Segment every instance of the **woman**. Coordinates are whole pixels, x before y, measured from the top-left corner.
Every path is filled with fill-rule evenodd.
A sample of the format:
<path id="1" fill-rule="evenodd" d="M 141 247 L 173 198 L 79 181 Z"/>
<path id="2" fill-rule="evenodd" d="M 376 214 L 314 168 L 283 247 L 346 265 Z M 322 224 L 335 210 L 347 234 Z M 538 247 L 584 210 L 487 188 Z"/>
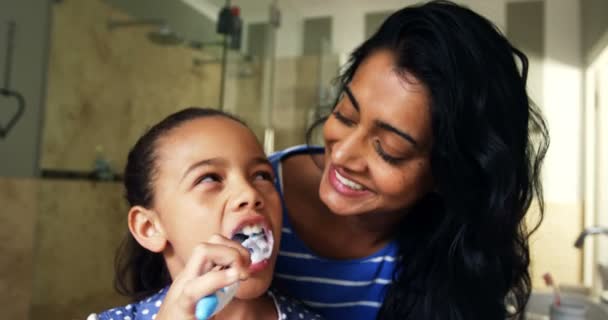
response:
<path id="1" fill-rule="evenodd" d="M 323 127 L 324 148 L 301 146 L 278 152 L 270 158 L 277 175 L 277 186 L 282 195 L 284 211 L 283 237 L 273 285 L 303 301 L 330 319 L 503 319 L 508 317 L 521 318 L 530 292 L 528 230 L 523 220 L 534 197 L 538 203 L 542 220 L 543 201 L 539 175 L 541 163 L 548 146 L 548 136 L 543 119 L 530 102 L 526 92 L 527 59 L 486 19 L 466 8 L 444 1 L 435 1 L 423 5 L 407 7 L 391 15 L 374 35 L 353 52 L 348 66 L 338 80 L 342 93 Z"/>

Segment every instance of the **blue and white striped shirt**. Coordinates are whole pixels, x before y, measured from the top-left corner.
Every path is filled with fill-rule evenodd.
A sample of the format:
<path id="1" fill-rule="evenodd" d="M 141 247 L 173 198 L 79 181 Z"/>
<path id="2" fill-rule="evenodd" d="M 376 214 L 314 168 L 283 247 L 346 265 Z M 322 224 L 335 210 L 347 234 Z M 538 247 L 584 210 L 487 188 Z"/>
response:
<path id="1" fill-rule="evenodd" d="M 290 223 L 286 208 L 283 205 L 283 224 L 280 250 L 275 270 L 273 285 L 293 297 L 301 301 L 328 319 L 375 319 L 383 300 L 387 288 L 391 281 L 395 267 L 398 248 L 396 243 L 392 242 L 371 256 L 358 259 L 342 260 L 333 260 L 319 257 L 304 244 L 294 231 Z M 297 146 L 272 154 L 269 158 L 277 178 L 275 182 L 278 190 L 283 196 L 281 173 L 281 161 L 290 155 L 301 154 L 322 153 L 323 149 L 319 147 Z"/>

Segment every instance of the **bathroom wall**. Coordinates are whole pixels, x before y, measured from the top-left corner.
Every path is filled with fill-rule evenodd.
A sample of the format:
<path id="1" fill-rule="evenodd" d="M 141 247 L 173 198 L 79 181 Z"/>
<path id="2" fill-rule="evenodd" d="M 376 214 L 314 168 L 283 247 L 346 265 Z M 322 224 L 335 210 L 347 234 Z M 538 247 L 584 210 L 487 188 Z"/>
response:
<path id="1" fill-rule="evenodd" d="M 274 70 L 274 83 L 270 124 L 275 133 L 274 150 L 278 150 L 298 144 L 305 143 L 305 132 L 310 123 L 312 113 L 319 105 L 318 93 L 320 89 L 320 80 L 329 85 L 330 79 L 322 79 L 322 73 L 327 72 L 332 75 L 337 73 L 338 59 L 337 55 L 330 55 L 322 58 L 317 56 L 285 57 L 276 59 Z M 260 140 L 263 141 L 265 119 L 262 111 L 262 84 L 258 75 L 249 77 L 228 77 L 227 84 L 226 110 L 235 113 L 245 120 L 252 128 Z M 254 64 L 254 70 L 258 71 L 262 69 L 261 64 Z M 321 64 L 328 70 L 321 70 Z"/>
<path id="2" fill-rule="evenodd" d="M 608 14 L 608 1 L 602 0 L 581 0 L 582 43 L 583 49 L 587 64 L 591 63 L 600 53 L 607 44 L 608 46 L 608 19 L 605 18 Z"/>
<path id="3" fill-rule="evenodd" d="M 25 320 L 30 318 L 30 307 L 32 299 L 32 280 L 34 260 L 34 233 L 36 217 L 38 210 L 37 198 L 38 194 L 38 182 L 32 179 L 0 178 L 0 307 L 3 319 Z"/>
<path id="4" fill-rule="evenodd" d="M 101 145 L 105 156 L 118 171 L 123 165 L 128 149 L 149 125 L 172 112 L 187 106 L 199 106 L 218 107 L 219 101 L 220 67 L 218 63 L 195 65 L 192 59 L 214 59 L 203 52 L 183 47 L 166 47 L 153 43 L 147 39 L 147 33 L 156 29 L 149 26 L 142 26 L 108 29 L 107 24 L 109 19 L 127 20 L 131 18 L 100 0 L 86 0 L 82 1 L 66 0 L 52 6 L 53 17 L 48 78 L 48 91 L 41 157 L 41 168 L 50 169 L 91 170 L 93 164 L 96 146 Z"/>
<path id="5" fill-rule="evenodd" d="M 144 26 L 107 30 L 107 19 L 130 19 L 124 13 L 100 0 L 71 1 L 67 0 L 53 6 L 53 23 L 49 66 L 47 107 L 43 135 L 41 167 L 47 169 L 91 170 L 94 162 L 96 145 L 102 146 L 104 155 L 116 170 L 122 170 L 128 149 L 144 129 L 167 114 L 187 106 L 199 106 L 218 107 L 221 75 L 221 67 L 218 55 L 182 47 L 163 47 L 148 40 L 146 35 L 155 27 Z M 273 122 L 278 127 L 277 148 L 303 142 L 302 134 L 308 109 L 316 107 L 315 97 L 318 84 L 318 57 L 303 58 L 288 57 L 278 60 L 275 69 L 274 109 Z M 261 113 L 262 60 L 244 62 L 242 56 L 231 53 L 226 78 L 225 110 L 238 114 L 251 125 L 259 138 L 263 137 Z M 194 59 L 208 61 L 201 64 L 194 63 Z"/>
<path id="6" fill-rule="evenodd" d="M 114 274 L 113 266 L 116 249 L 126 231 L 126 210 L 120 184 L 30 179 L 0 178 L 0 202 L 2 206 L 0 213 L 0 307 L 2 311 L 2 319 L 20 320 L 33 319 L 85 319 L 89 313 L 103 310 L 112 306 L 126 303 L 126 299 L 115 293 L 112 286 Z"/>
<path id="7" fill-rule="evenodd" d="M 25 109 L 23 115 L 10 132 L 5 138 L 0 138 L 0 177 L 35 177 L 38 173 L 38 161 L 40 149 L 41 129 L 41 123 L 44 116 L 44 103 L 46 86 L 45 79 L 47 68 L 49 37 L 50 1 L 44 0 L 22 0 L 18 1 L 0 1 L 0 86 L 4 87 L 5 64 L 7 53 L 7 34 L 9 21 L 15 21 L 11 70 L 10 89 L 18 92 L 25 98 Z M 0 96 L 0 126 L 5 126 L 17 110 L 16 100 Z"/>
<path id="8" fill-rule="evenodd" d="M 556 137 L 565 115 L 571 120 L 579 116 L 580 112 L 576 107 L 568 108 L 564 102 L 569 101 L 573 106 L 580 105 L 580 76 L 576 78 L 580 64 L 580 50 L 575 46 L 566 45 L 565 39 L 574 42 L 578 41 L 578 29 L 576 25 L 568 30 L 560 30 L 557 25 L 559 21 L 578 18 L 570 13 L 578 9 L 574 6 L 567 11 L 564 3 L 553 2 L 554 6 L 544 0 L 529 0 L 506 2 L 506 34 L 512 42 L 529 57 L 528 91 L 533 102 L 542 109 L 548 122 L 552 143 L 549 156 L 546 162 L 544 179 L 546 207 L 543 221 L 539 229 L 530 240 L 532 262 L 531 268 L 534 287 L 545 287 L 542 277 L 545 272 L 551 272 L 561 283 L 578 284 L 582 283 L 582 252 L 573 246 L 574 241 L 582 228 L 582 201 L 578 187 L 580 155 L 574 151 L 569 154 L 570 161 L 565 161 L 564 157 L 554 158 L 558 154 L 562 154 L 564 146 L 577 147 L 577 143 L 570 138 Z M 553 74 L 556 80 L 567 81 L 572 88 L 569 92 L 558 95 L 544 93 L 553 92 L 561 83 L 553 80 L 546 75 Z M 529 216 L 529 227 L 533 228 L 538 218 L 538 209 L 533 207 Z M 570 184 L 561 184 L 562 179 L 569 179 Z M 564 72 L 574 73 L 575 77 L 567 77 Z M 571 128 L 577 127 L 571 124 Z"/>
<path id="9" fill-rule="evenodd" d="M 33 257 L 34 257 L 31 312 L 31 319 L 85 319 L 89 313 L 101 311 L 114 306 L 126 304 L 126 299 L 114 292 L 113 285 L 115 252 L 127 230 L 126 220 L 127 210 L 122 194 L 122 185 L 117 183 L 99 183 L 75 181 L 45 180 L 35 182 L 38 189 L 37 203 L 36 228 Z"/>

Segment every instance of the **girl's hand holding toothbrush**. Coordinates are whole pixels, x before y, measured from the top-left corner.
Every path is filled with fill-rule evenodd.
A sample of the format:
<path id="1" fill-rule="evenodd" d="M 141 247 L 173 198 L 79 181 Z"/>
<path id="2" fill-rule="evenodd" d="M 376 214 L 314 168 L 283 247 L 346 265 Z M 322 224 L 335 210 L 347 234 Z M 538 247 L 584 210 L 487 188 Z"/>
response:
<path id="1" fill-rule="evenodd" d="M 192 320 L 197 319 L 195 314 L 197 303 L 203 298 L 210 295 L 223 288 L 246 279 L 249 275 L 248 269 L 250 262 L 250 254 L 241 244 L 219 235 L 214 235 L 208 242 L 197 245 L 193 250 L 191 255 L 184 268 L 174 280 L 162 304 L 155 320 Z"/>

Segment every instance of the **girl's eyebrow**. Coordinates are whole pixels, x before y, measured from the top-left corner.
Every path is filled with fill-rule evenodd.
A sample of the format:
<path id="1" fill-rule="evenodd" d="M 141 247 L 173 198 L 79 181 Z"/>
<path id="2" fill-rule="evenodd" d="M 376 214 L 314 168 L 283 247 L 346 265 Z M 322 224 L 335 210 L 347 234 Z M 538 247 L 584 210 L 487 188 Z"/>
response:
<path id="1" fill-rule="evenodd" d="M 180 182 L 193 170 L 199 167 L 204 166 L 226 166 L 228 162 L 227 160 L 223 158 L 218 157 L 216 158 L 204 159 L 197 162 L 188 167 L 185 171 L 183 175 L 180 180 Z M 255 165 L 260 164 L 271 166 L 271 165 L 267 158 L 259 156 L 254 158 L 250 161 L 251 165 Z"/>
<path id="2" fill-rule="evenodd" d="M 259 156 L 261 157 L 256 157 L 251 160 L 250 163 L 252 165 L 256 165 L 261 164 L 265 165 L 272 166 L 267 158 L 265 157 Z"/>
<path id="3" fill-rule="evenodd" d="M 221 158 L 212 158 L 208 159 L 204 159 L 196 162 L 187 168 L 180 180 L 180 182 L 193 170 L 197 168 L 202 166 L 219 165 L 224 165 L 228 162 L 225 159 Z"/>

